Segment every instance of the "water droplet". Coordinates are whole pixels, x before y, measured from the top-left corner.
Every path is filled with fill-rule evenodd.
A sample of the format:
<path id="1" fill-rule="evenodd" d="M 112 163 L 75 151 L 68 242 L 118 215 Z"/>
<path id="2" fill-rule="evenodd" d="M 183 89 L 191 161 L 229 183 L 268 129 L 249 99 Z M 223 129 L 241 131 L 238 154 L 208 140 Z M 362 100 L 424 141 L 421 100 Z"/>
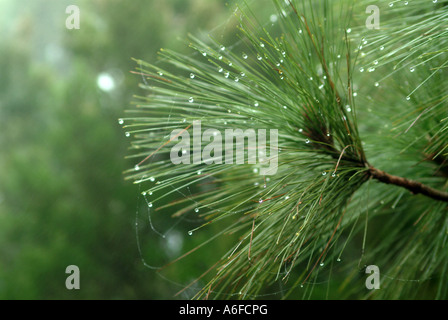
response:
<path id="1" fill-rule="evenodd" d="M 321 264 L 320 262 L 320 266 L 323 267 L 324 265 L 323 261 Z"/>
<path id="2" fill-rule="evenodd" d="M 336 173 L 332 173 L 332 176 L 333 178 L 336 177 Z"/>
<path id="3" fill-rule="evenodd" d="M 380 48 L 381 51 L 385 49 L 384 45 L 383 47 L 382 45 Z"/>
<path id="4" fill-rule="evenodd" d="M 224 57 L 220 55 L 218 58 L 220 60 L 224 59 L 222 58 Z"/>
<path id="5" fill-rule="evenodd" d="M 376 86 L 374 87 L 379 87 L 379 83 L 377 82 L 376 81 L 374 85 Z"/>
<path id="6" fill-rule="evenodd" d="M 372 72 L 376 70 L 375 69 L 374 67 L 370 67 L 368 70 L 368 72 Z"/>
<path id="7" fill-rule="evenodd" d="M 408 102 L 410 100 L 410 96 L 407 96 L 406 99 Z"/>
<path id="8" fill-rule="evenodd" d="M 341 262 L 341 259 L 339 258 L 337 258 L 337 262 Z"/>
<path id="9" fill-rule="evenodd" d="M 240 73 L 241 77 L 245 77 L 246 74 L 243 72 Z"/>
<path id="10" fill-rule="evenodd" d="M 190 78 L 193 79 L 195 78 L 195 75 L 192 73 L 190 73 Z"/>
<path id="11" fill-rule="evenodd" d="M 337 55 L 337 58 L 340 59 L 341 57 L 341 55 Z"/>
<path id="12" fill-rule="evenodd" d="M 273 14 L 270 16 L 270 19 L 271 23 L 275 23 L 276 22 L 278 18 L 277 15 Z"/>
<path id="13" fill-rule="evenodd" d="M 262 199 L 259 199 L 259 202 L 260 204 L 264 202 L 263 201 Z"/>
<path id="14" fill-rule="evenodd" d="M 286 52 L 284 51 L 281 52 L 284 57 L 286 56 Z"/>
<path id="15" fill-rule="evenodd" d="M 155 179 L 154 177 L 150 177 L 149 179 L 152 183 L 153 181 L 154 183 Z"/>
<path id="16" fill-rule="evenodd" d="M 204 52 L 202 54 L 204 57 L 208 55 L 206 54 L 208 53 Z"/>
<path id="17" fill-rule="evenodd" d="M 327 172 L 326 173 L 325 171 L 321 173 L 323 174 L 321 175 L 326 176 Z"/>
<path id="18" fill-rule="evenodd" d="M 253 171 L 253 173 L 258 173 L 258 169 L 256 168 L 254 168 Z"/>
<path id="19" fill-rule="evenodd" d="M 302 288 L 305 286 L 302 284 L 299 286 Z"/>
<path id="20" fill-rule="evenodd" d="M 199 212 L 199 208 L 195 208 L 194 210 L 197 214 Z"/>
<path id="21" fill-rule="evenodd" d="M 223 68 L 219 68 L 218 71 L 219 73 L 223 72 Z"/>
<path id="22" fill-rule="evenodd" d="M 130 133 L 128 132 L 126 132 L 125 135 L 126 137 L 130 137 Z"/>
<path id="23" fill-rule="evenodd" d="M 347 112 L 351 112 L 352 110 L 350 106 L 348 104 L 346 107 Z"/>
<path id="24" fill-rule="evenodd" d="M 283 109 L 287 109 L 287 106 L 283 106 Z"/>
<path id="25" fill-rule="evenodd" d="M 285 196 L 285 200 L 288 200 L 290 197 L 289 196 Z"/>
<path id="26" fill-rule="evenodd" d="M 121 126 L 124 122 L 124 120 L 123 119 L 119 119 L 118 122 Z"/>
<path id="27" fill-rule="evenodd" d="M 139 165 L 135 165 L 134 169 L 135 171 L 139 171 L 140 169 Z"/>
<path id="28" fill-rule="evenodd" d="M 392 3 L 389 3 L 389 7 L 393 7 L 394 3 L 390 2 Z"/>
<path id="29" fill-rule="evenodd" d="M 234 80 L 235 82 L 239 82 L 239 78 L 237 76 Z"/>
<path id="30" fill-rule="evenodd" d="M 248 55 L 244 53 L 243 53 L 242 57 L 244 58 L 242 59 L 247 59 L 248 57 Z"/>
<path id="31" fill-rule="evenodd" d="M 259 106 L 259 103 L 256 101 L 255 100 L 254 106 L 257 107 Z"/>
<path id="32" fill-rule="evenodd" d="M 438 0 L 434 0 L 431 2 L 436 3 L 437 3 Z"/>
<path id="33" fill-rule="evenodd" d="M 193 231 L 188 231 L 188 235 L 191 236 L 193 235 Z"/>
<path id="34" fill-rule="evenodd" d="M 150 191 L 149 194 L 150 196 L 154 193 Z"/>
<path id="35" fill-rule="evenodd" d="M 202 173 L 202 171 L 200 170 L 196 172 L 198 173 L 196 174 L 201 175 Z"/>
<path id="36" fill-rule="evenodd" d="M 360 72 L 364 72 L 364 68 L 362 66 L 359 70 Z"/>
<path id="37" fill-rule="evenodd" d="M 374 65 L 378 65 L 378 61 L 376 59 L 373 63 Z"/>
<path id="38" fill-rule="evenodd" d="M 231 61 L 228 65 L 231 67 L 233 64 Z"/>
<path id="39" fill-rule="evenodd" d="M 220 47 L 220 51 L 224 51 L 225 50 L 225 46 L 221 45 Z"/>
<path id="40" fill-rule="evenodd" d="M 301 128 L 298 130 L 301 134 L 303 131 L 303 129 Z"/>
<path id="41" fill-rule="evenodd" d="M 224 74 L 225 78 L 229 78 L 230 73 L 229 72 L 225 72 Z"/>
<path id="42" fill-rule="evenodd" d="M 305 141 L 306 144 L 309 144 L 310 142 L 309 138 L 308 140 L 307 138 Z"/>
<path id="43" fill-rule="evenodd" d="M 260 47 L 264 48 L 265 47 L 264 43 L 260 42 Z"/>
<path id="44" fill-rule="evenodd" d="M 148 204 L 148 208 L 149 206 L 150 208 L 154 206 L 153 205 L 150 201 Z"/>
<path id="45" fill-rule="evenodd" d="M 415 71 L 415 67 L 410 67 L 410 72 L 414 72 Z"/>
<path id="46" fill-rule="evenodd" d="M 321 84 L 319 87 L 319 89 L 323 89 L 324 85 L 325 84 Z"/>
<path id="47" fill-rule="evenodd" d="M 158 73 L 159 76 L 163 76 L 163 74 L 160 70 Z"/>
<path id="48" fill-rule="evenodd" d="M 188 99 L 189 103 L 193 103 L 194 102 L 194 98 L 192 97 L 191 97 Z"/>
<path id="49" fill-rule="evenodd" d="M 346 31 L 347 33 L 351 33 L 352 29 L 351 31 L 351 28 L 347 28 Z"/>
<path id="50" fill-rule="evenodd" d="M 404 5 L 408 5 L 408 1 L 406 1 L 405 0 Z"/>
<path id="51" fill-rule="evenodd" d="M 261 61 L 263 59 L 261 55 L 258 54 L 257 56 L 257 60 Z"/>
<path id="52" fill-rule="evenodd" d="M 353 94 L 354 97 L 357 97 L 357 93 L 355 91 Z"/>

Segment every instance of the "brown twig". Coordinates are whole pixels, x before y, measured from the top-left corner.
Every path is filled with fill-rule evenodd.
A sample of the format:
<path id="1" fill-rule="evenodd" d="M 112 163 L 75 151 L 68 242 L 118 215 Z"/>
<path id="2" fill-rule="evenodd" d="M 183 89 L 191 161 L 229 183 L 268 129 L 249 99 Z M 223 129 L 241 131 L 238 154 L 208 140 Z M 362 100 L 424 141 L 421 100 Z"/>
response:
<path id="1" fill-rule="evenodd" d="M 424 184 L 420 182 L 397 176 L 391 175 L 383 171 L 370 166 L 369 169 L 369 173 L 372 178 L 384 183 L 399 186 L 404 188 L 408 190 L 414 194 L 421 194 L 431 198 L 437 200 L 448 202 L 448 192 L 439 191 Z"/>

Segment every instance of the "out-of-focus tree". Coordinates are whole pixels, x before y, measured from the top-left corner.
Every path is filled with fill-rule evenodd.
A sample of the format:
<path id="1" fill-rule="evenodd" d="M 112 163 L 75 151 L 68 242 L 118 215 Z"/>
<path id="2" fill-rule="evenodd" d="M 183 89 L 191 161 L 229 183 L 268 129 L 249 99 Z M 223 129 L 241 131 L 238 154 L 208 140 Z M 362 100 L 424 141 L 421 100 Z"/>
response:
<path id="1" fill-rule="evenodd" d="M 138 253 L 134 223 L 136 208 L 143 205 L 136 200 L 137 189 L 123 179 L 122 172 L 128 164 L 124 157 L 127 153 L 127 142 L 116 120 L 129 103 L 139 81 L 138 77 L 128 73 L 135 67 L 131 57 L 155 61 L 157 50 L 164 45 L 183 50 L 187 31 L 199 34 L 217 27 L 217 21 L 227 21 L 230 12 L 225 1 L 216 0 L 170 1 L 135 0 L 131 2 L 119 1 L 74 1 L 81 11 L 81 25 L 79 30 L 65 29 L 66 7 L 72 2 L 29 0 L 18 3 L 11 1 L 2 3 L 2 23 L 0 27 L 7 32 L 0 45 L 0 125 L 2 129 L 0 139 L 0 274 L 0 299 L 105 298 L 143 298 L 148 299 L 171 298 L 180 288 L 145 268 Z M 156 264 L 163 264 L 173 258 L 164 241 L 150 235 L 142 238 L 142 254 Z M 79 266 L 81 273 L 81 290 L 70 291 L 65 288 L 65 268 L 72 264 Z M 189 280 L 190 269 L 174 270 L 181 275 L 179 279 Z M 167 217 L 160 217 L 158 223 L 168 226 Z M 141 232 L 145 235 L 149 227 L 143 226 Z M 183 245 L 180 237 L 176 246 Z"/>

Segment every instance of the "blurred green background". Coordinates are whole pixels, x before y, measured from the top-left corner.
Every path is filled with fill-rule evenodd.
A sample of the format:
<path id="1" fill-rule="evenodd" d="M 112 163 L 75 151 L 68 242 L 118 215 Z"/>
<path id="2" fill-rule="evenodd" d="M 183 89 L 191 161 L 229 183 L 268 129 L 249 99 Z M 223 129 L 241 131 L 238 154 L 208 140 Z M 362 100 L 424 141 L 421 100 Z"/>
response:
<path id="1" fill-rule="evenodd" d="M 139 188 L 123 179 L 123 171 L 134 165 L 126 159 L 129 143 L 117 121 L 131 105 L 132 95 L 138 93 L 139 77 L 128 72 L 136 67 L 131 56 L 155 63 L 160 47 L 166 47 L 183 52 L 189 52 L 185 43 L 188 32 L 205 39 L 211 30 L 224 37 L 230 34 L 236 23 L 232 19 L 233 2 L 222 0 L 136 0 L 129 1 L 107 0 L 74 1 L 58 0 L 0 0 L 0 148 L 0 299 L 158 299 L 191 298 L 196 289 L 190 289 L 177 296 L 178 291 L 216 261 L 220 255 L 212 247 L 187 263 L 178 265 L 163 273 L 145 267 L 141 257 L 150 265 L 161 266 L 206 238 L 186 242 L 182 222 L 163 239 L 151 230 L 146 217 L 140 217 L 139 239 L 142 255 L 138 251 L 135 223 L 137 208 L 145 205 L 138 198 Z M 71 264 L 78 265 L 81 273 L 81 290 L 67 290 L 65 286 L 65 268 Z M 67 18 L 66 7 L 72 3 L 80 7 L 80 29 L 67 30 L 65 24 Z M 154 223 L 163 230 L 168 230 L 173 222 L 167 214 L 158 216 Z"/>

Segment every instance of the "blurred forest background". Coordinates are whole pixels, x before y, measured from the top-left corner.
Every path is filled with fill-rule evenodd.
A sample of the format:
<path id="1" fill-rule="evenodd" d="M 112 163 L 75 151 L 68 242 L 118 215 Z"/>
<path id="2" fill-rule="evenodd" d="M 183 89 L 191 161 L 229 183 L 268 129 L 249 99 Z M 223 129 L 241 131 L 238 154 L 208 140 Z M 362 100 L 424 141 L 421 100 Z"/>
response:
<path id="1" fill-rule="evenodd" d="M 122 172 L 134 164 L 125 159 L 129 143 L 117 121 L 131 105 L 132 95 L 138 93 L 139 77 L 128 72 L 135 68 L 132 57 L 154 62 L 160 48 L 165 47 L 188 53 L 186 42 L 188 32 L 205 39 L 211 29 L 224 38 L 236 24 L 232 19 L 232 2 L 228 0 L 137 0 L 128 1 L 108 0 L 71 1 L 60 0 L 0 0 L 0 130 L 0 299 L 157 299 L 190 298 L 195 290 L 173 296 L 198 275 L 197 268 L 212 265 L 221 255 L 210 248 L 188 264 L 179 264 L 162 275 L 145 267 L 139 255 L 135 230 L 136 208 L 143 205 L 138 199 L 139 190 L 136 186 L 124 180 Z M 139 231 L 143 258 L 151 265 L 161 266 L 205 239 L 200 237 L 193 241 L 183 241 L 187 232 L 171 232 L 169 237 L 162 239 L 150 231 L 147 218 L 140 217 L 145 222 Z M 81 269 L 81 290 L 70 290 L 65 288 L 66 267 L 73 264 Z M 65 25 L 67 6 L 72 4 L 80 8 L 80 29 L 68 30 Z M 157 224 L 166 229 L 173 223 L 168 213 L 158 217 Z"/>

